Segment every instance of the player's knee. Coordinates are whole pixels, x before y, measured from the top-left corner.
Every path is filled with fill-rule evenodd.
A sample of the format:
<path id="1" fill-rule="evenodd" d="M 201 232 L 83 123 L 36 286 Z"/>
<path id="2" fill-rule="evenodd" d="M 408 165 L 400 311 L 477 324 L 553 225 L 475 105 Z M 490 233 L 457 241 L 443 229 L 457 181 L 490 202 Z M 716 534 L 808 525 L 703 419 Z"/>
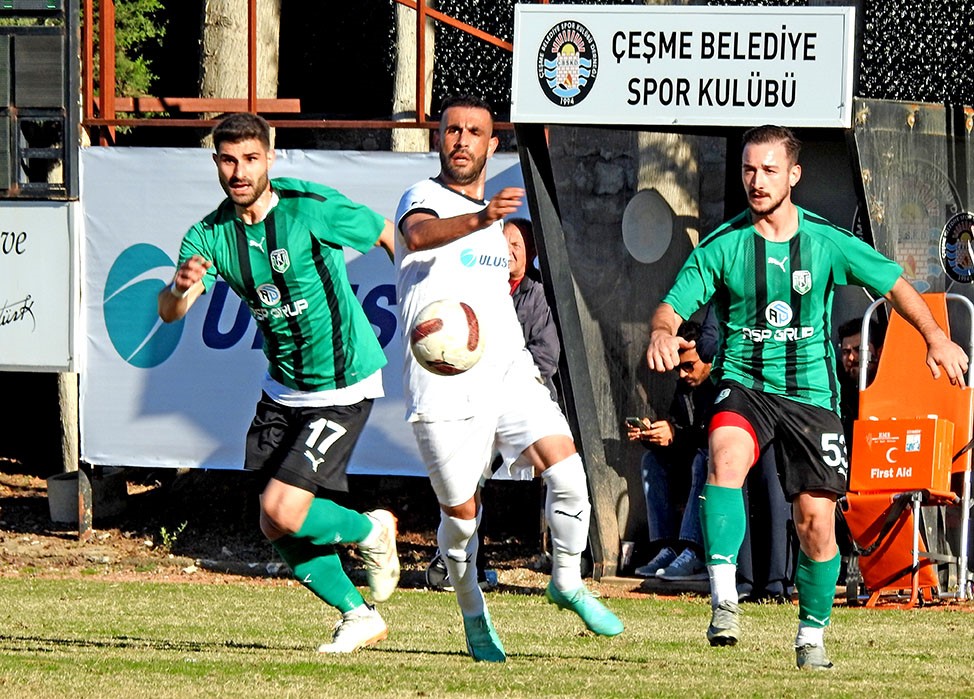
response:
<path id="1" fill-rule="evenodd" d="M 448 557 L 457 561 L 465 561 L 468 556 L 467 550 L 470 541 L 477 533 L 477 519 L 462 519 L 441 513 L 441 519 L 437 534 L 439 549 Z"/>
<path id="2" fill-rule="evenodd" d="M 296 533 L 301 527 L 307 514 L 307 507 L 302 507 L 300 503 L 290 502 L 286 499 L 264 499 L 261 503 L 260 526 L 262 532 L 267 539 L 274 540 L 282 536 Z"/>

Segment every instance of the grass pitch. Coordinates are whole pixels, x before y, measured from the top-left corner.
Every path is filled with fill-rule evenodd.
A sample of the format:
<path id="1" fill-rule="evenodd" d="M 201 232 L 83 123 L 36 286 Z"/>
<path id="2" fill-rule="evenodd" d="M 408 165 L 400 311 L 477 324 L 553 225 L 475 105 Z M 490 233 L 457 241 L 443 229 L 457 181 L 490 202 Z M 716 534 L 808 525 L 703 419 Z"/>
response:
<path id="1" fill-rule="evenodd" d="M 796 627 L 796 608 L 790 605 L 743 605 L 743 639 L 735 648 L 710 648 L 703 634 L 710 617 L 707 599 L 607 599 L 627 627 L 622 635 L 607 640 L 588 633 L 577 618 L 546 603 L 541 595 L 489 593 L 490 610 L 510 658 L 505 665 L 474 663 L 466 655 L 458 610 L 452 593 L 402 589 L 380 608 L 390 627 L 390 638 L 376 647 L 346 656 L 319 656 L 313 649 L 328 637 L 337 616 L 301 587 L 47 580 L 25 577 L 0 579 L 0 697 L 194 698 L 429 697 L 830 697 L 974 696 L 974 681 L 970 680 L 974 618 L 968 603 L 914 610 L 836 608 L 827 638 L 834 672 L 802 673 L 795 669 L 792 643 Z"/>

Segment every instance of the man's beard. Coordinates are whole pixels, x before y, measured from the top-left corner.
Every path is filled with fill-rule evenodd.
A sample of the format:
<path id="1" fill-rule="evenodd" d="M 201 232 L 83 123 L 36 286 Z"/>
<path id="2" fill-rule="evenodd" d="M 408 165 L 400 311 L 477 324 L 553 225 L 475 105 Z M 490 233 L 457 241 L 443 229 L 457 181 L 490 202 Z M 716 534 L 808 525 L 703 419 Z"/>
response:
<path id="1" fill-rule="evenodd" d="M 763 205 L 759 210 L 749 199 L 749 204 L 752 214 L 759 216 L 766 216 L 775 212 L 785 200 L 785 196 L 783 195 L 776 200 L 762 199 Z"/>
<path id="2" fill-rule="evenodd" d="M 469 165 L 463 171 L 454 166 L 449 156 L 453 155 L 442 152 L 440 154 L 441 168 L 448 176 L 452 183 L 463 186 L 474 183 L 479 177 L 486 163 L 486 155 L 477 158 L 468 153 L 470 160 Z"/>
<path id="3" fill-rule="evenodd" d="M 260 177 L 257 181 L 251 183 L 251 195 L 245 199 L 240 199 L 236 198 L 230 182 L 221 180 L 221 184 L 225 192 L 230 198 L 236 206 L 246 209 L 255 203 L 267 189 L 269 185 L 269 181 L 266 174 Z"/>

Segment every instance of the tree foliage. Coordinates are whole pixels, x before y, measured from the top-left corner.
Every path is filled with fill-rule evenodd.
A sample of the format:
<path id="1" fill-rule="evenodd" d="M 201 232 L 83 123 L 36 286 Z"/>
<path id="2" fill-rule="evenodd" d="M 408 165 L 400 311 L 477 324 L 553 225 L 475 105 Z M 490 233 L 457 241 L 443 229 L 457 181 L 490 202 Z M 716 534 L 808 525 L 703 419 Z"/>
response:
<path id="1" fill-rule="evenodd" d="M 115 26 L 116 94 L 126 96 L 136 96 L 150 94 L 150 89 L 156 77 L 151 60 L 144 55 L 144 51 L 148 45 L 162 44 L 166 31 L 166 20 L 162 15 L 163 6 L 160 0 L 115 0 Z M 96 85 L 100 68 L 98 63 L 99 37 L 95 30 L 95 41 Z M 99 7 L 96 6 L 94 22 L 97 28 L 99 21 Z"/>

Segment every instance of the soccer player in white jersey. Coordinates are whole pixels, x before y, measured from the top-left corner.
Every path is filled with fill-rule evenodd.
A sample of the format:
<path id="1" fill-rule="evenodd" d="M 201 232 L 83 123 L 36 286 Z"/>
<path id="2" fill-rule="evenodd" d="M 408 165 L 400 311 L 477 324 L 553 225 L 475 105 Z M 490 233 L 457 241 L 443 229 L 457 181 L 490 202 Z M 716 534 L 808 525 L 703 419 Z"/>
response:
<path id="1" fill-rule="evenodd" d="M 509 291 L 508 252 L 502 220 L 520 207 L 524 193 L 520 188 L 505 188 L 485 202 L 486 161 L 497 148 L 491 107 L 479 98 L 464 96 L 445 100 L 438 135 L 441 169 L 438 176 L 415 184 L 401 197 L 396 216 L 399 239 L 396 244 L 397 298 L 406 337 L 418 312 L 431 301 L 455 297 L 470 305 L 477 315 L 486 350 L 478 364 L 464 374 L 446 377 L 432 374 L 418 365 L 404 341 L 404 384 L 408 415 L 442 512 L 437 537 L 462 613 L 468 651 L 476 661 L 503 662 L 507 656 L 492 624 L 477 577 L 476 563 L 480 514 L 479 487 L 495 448 L 517 467 L 535 468 L 547 485 L 546 513 L 553 540 L 553 571 L 545 597 L 559 608 L 575 611 L 590 630 L 599 635 L 613 636 L 623 632 L 623 624 L 582 583 L 580 564 L 588 533 L 590 510 L 585 471 L 564 416 L 544 385 L 525 345 Z"/>

